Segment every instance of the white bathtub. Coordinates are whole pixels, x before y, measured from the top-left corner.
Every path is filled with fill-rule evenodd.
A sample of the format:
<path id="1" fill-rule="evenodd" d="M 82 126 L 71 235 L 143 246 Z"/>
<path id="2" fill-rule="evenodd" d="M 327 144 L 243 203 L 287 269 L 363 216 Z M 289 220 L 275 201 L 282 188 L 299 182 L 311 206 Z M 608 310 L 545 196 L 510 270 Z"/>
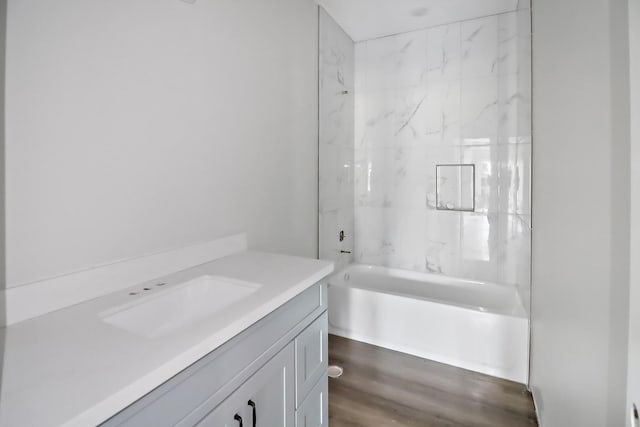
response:
<path id="1" fill-rule="evenodd" d="M 527 384 L 528 378 L 528 351 L 529 331 L 528 318 L 515 288 L 488 283 L 449 278 L 444 276 L 386 268 L 353 264 L 329 278 L 329 332 L 338 335 L 448 364 Z"/>

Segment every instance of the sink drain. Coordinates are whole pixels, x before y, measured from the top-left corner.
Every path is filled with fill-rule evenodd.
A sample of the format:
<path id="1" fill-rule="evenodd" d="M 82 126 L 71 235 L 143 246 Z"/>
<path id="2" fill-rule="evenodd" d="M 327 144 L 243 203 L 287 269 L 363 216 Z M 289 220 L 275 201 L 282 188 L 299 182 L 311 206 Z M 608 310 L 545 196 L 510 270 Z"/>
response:
<path id="1" fill-rule="evenodd" d="M 340 377 L 343 373 L 343 368 L 339 366 L 335 365 L 333 365 L 328 367 L 328 371 L 327 372 L 329 377 L 332 378 L 336 378 Z"/>

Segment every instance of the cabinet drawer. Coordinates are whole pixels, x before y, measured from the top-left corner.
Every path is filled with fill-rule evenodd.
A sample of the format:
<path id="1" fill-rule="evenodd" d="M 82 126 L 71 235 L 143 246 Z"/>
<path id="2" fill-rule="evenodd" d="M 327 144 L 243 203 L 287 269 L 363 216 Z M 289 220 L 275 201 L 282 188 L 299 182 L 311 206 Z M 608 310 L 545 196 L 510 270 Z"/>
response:
<path id="1" fill-rule="evenodd" d="M 295 340 L 296 376 L 296 409 L 303 402 L 311 390 L 322 377 L 327 375 L 328 355 L 328 319 L 326 311 L 302 332 Z"/>
<path id="2" fill-rule="evenodd" d="M 296 413 L 296 427 L 328 427 L 328 376 L 323 376 L 310 392 L 306 399 L 302 403 Z"/>
<path id="3" fill-rule="evenodd" d="M 293 397 L 294 379 L 294 353 L 293 344 L 290 344 L 262 367 L 220 405 L 201 420 L 196 426 L 201 427 L 237 427 L 241 425 L 249 427 L 256 425 L 264 427 L 294 427 L 294 407 L 289 403 Z"/>

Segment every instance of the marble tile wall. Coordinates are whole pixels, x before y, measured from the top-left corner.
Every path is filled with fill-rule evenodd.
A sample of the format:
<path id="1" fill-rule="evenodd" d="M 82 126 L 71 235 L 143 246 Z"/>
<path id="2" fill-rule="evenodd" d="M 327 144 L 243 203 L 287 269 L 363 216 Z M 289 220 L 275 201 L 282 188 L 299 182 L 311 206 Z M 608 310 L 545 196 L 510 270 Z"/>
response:
<path id="1" fill-rule="evenodd" d="M 528 307 L 530 256 L 530 176 L 531 167 L 530 48 L 530 9 L 521 10 L 358 43 L 355 47 L 355 131 L 354 174 L 355 234 L 354 261 L 358 262 L 495 282 L 521 287 L 524 303 Z M 435 210 L 436 164 L 471 163 L 476 165 L 476 211 L 471 213 Z"/>
<path id="2" fill-rule="evenodd" d="M 330 16 L 320 7 L 319 69 L 319 199 L 319 258 L 335 261 L 337 268 L 352 262 L 352 255 L 341 251 L 352 252 L 354 247 L 354 191 L 353 178 L 354 150 L 353 146 L 354 136 L 354 43 Z M 339 237 L 340 231 L 344 231 L 345 238 L 341 243 Z"/>

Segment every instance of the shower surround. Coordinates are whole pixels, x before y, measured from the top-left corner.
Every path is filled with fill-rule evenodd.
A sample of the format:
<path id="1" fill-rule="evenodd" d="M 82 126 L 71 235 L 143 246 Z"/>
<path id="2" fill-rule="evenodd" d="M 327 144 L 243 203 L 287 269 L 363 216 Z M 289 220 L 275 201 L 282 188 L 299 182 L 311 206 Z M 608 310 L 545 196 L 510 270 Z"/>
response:
<path id="1" fill-rule="evenodd" d="M 354 42 L 324 10 L 320 7 L 319 22 L 319 146 L 319 255 L 321 259 L 335 261 L 337 270 L 353 261 L 352 253 L 354 246 L 354 178 L 353 166 L 354 162 Z M 344 237 L 340 240 L 341 231 Z"/>
<path id="2" fill-rule="evenodd" d="M 526 310 L 529 306 L 530 270 L 530 171 L 531 167 L 530 48 L 530 9 L 521 10 L 362 42 L 355 45 L 355 126 L 354 170 L 355 238 L 353 255 L 355 262 L 518 286 Z M 475 164 L 475 212 L 436 210 L 436 168 L 437 164 Z"/>
<path id="3" fill-rule="evenodd" d="M 531 168 L 530 99 L 530 11 L 526 9 L 375 39 L 354 44 L 335 21 L 321 9 L 320 26 L 319 257 L 336 262 L 337 273 L 328 279 L 330 333 L 500 377 L 526 383 L 528 371 L 530 260 L 530 172 Z"/>

